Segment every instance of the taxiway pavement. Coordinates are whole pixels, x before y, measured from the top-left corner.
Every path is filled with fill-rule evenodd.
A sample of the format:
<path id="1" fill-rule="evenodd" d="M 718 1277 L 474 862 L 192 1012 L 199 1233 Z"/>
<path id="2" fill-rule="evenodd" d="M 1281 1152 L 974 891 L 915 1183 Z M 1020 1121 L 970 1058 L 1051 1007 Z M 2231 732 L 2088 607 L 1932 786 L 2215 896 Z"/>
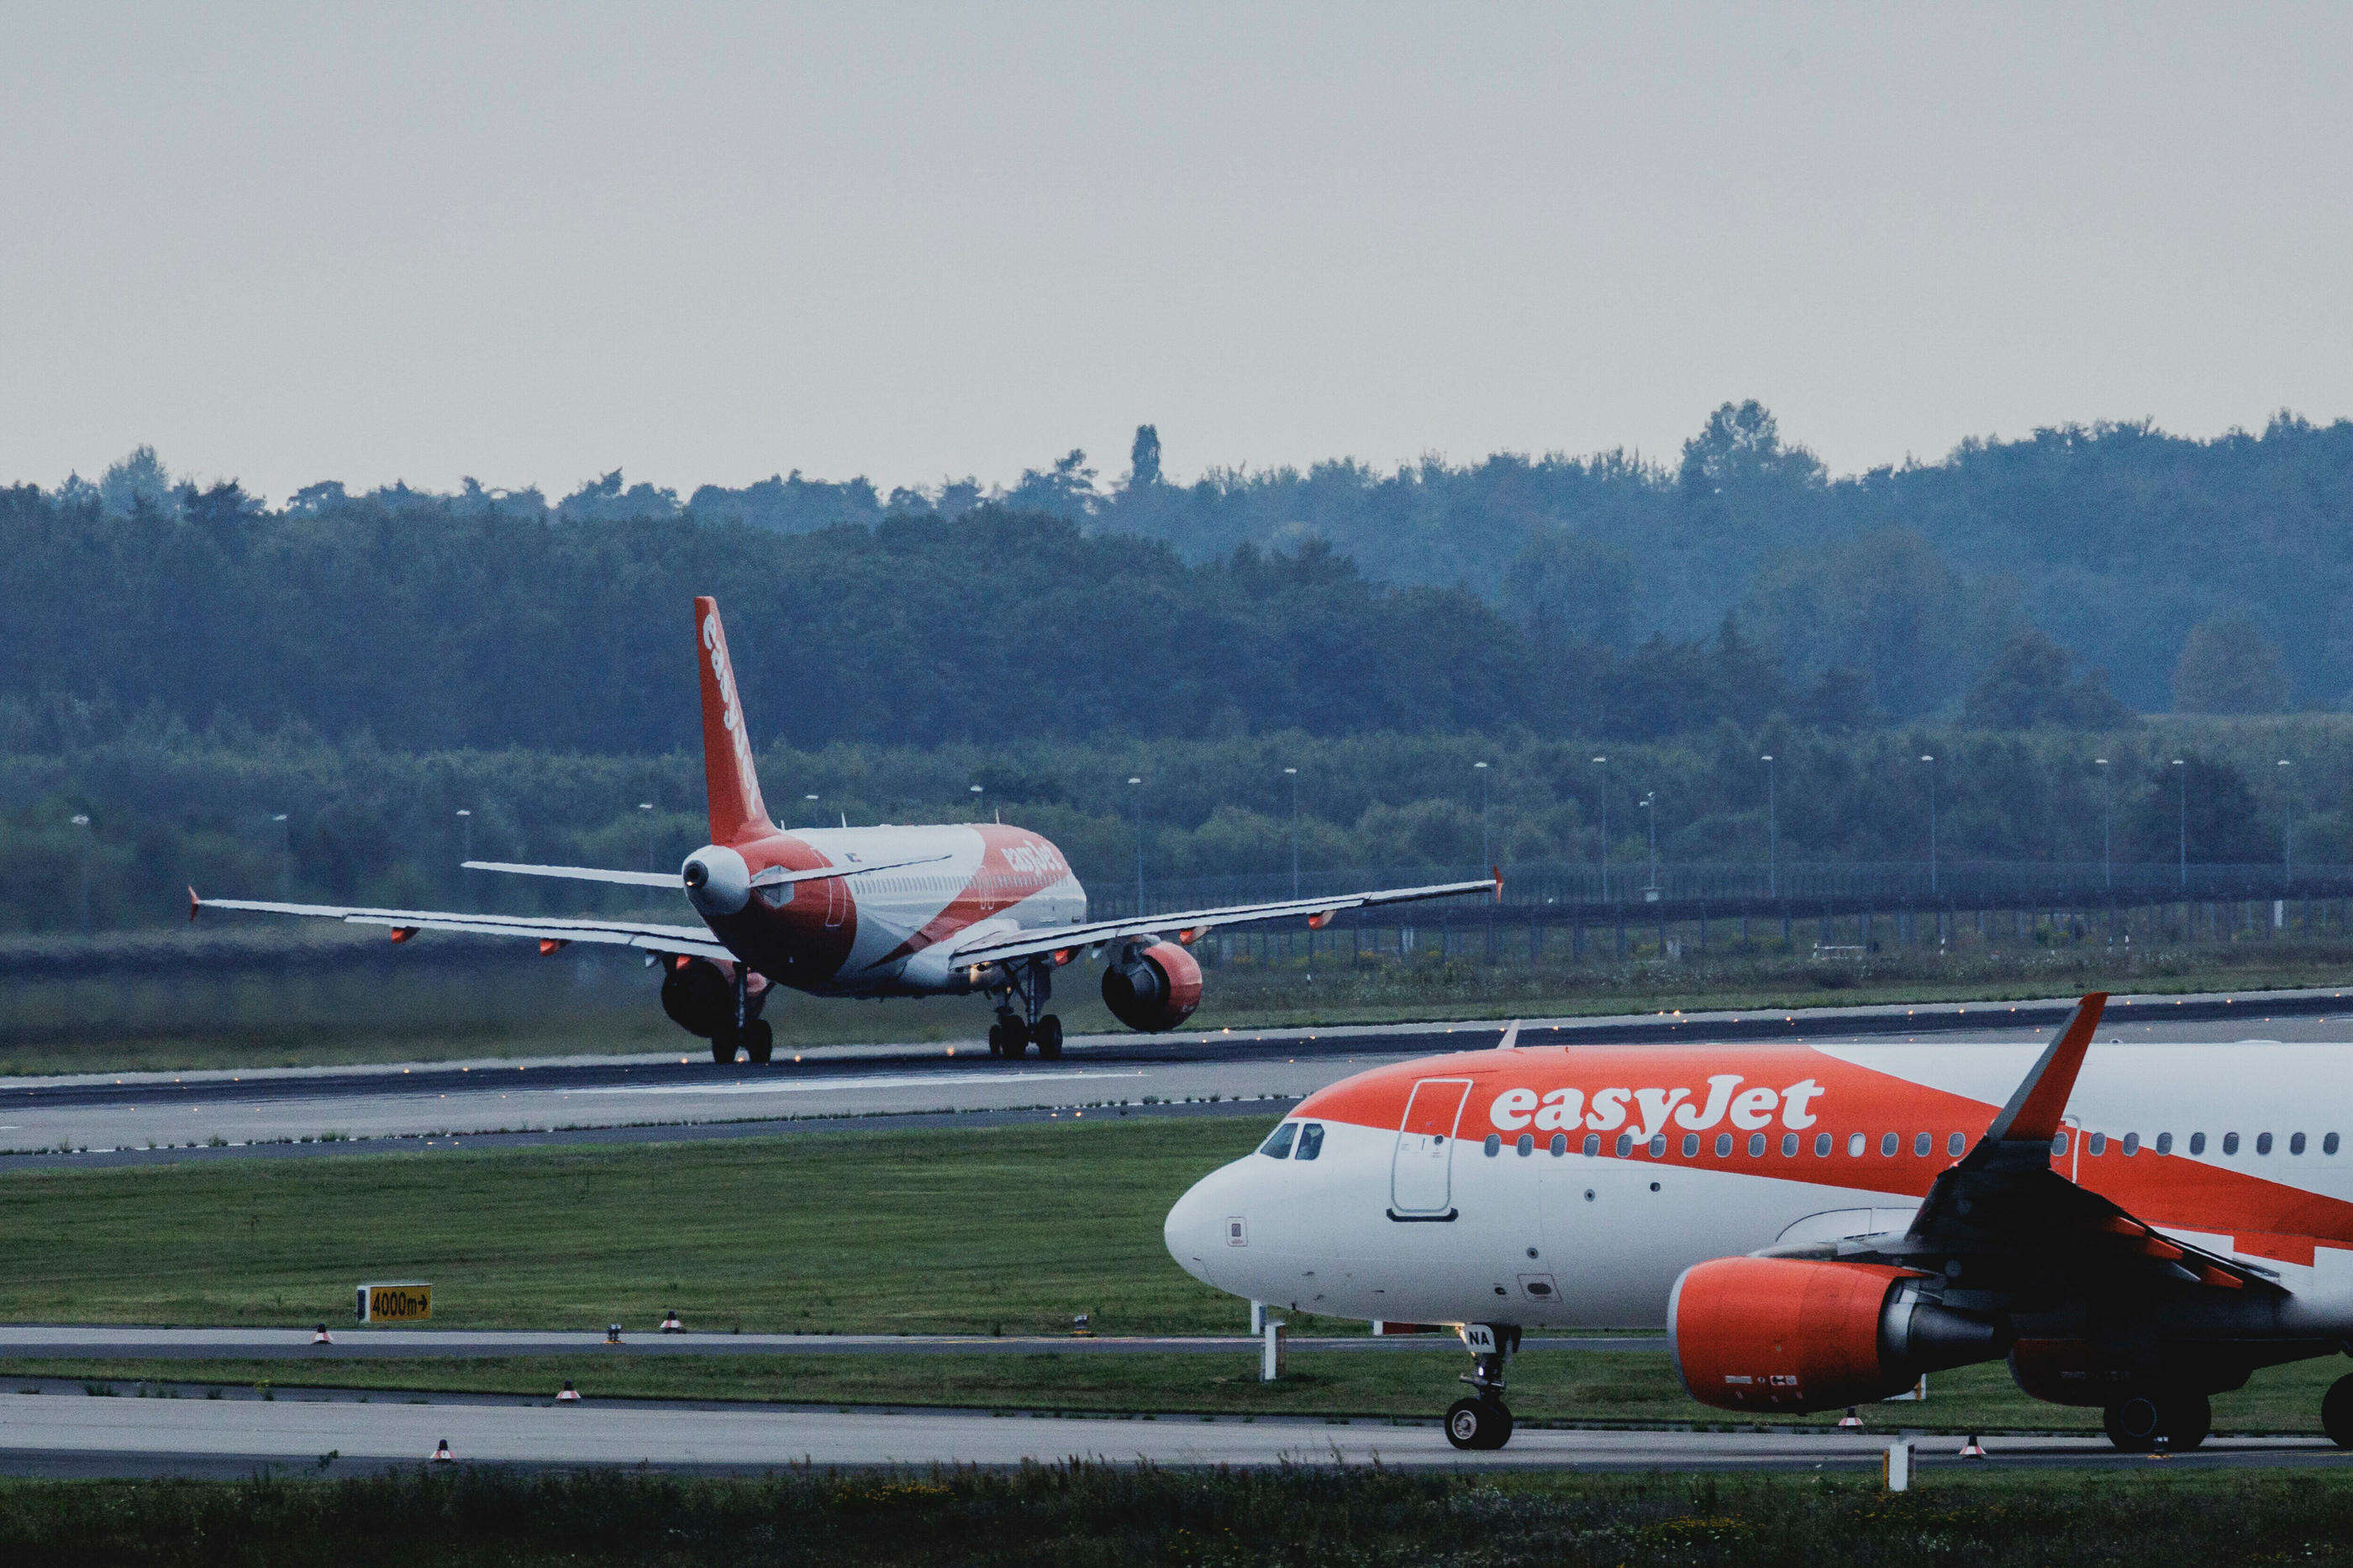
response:
<path id="1" fill-rule="evenodd" d="M 1888 1436 L 1827 1432 L 1523 1429 L 1503 1451 L 1475 1454 L 1452 1450 L 1435 1422 L 1165 1415 L 1082 1417 L 967 1411 L 846 1411 L 829 1407 L 464 1398 L 274 1391 L 273 1398 L 94 1397 L 77 1393 L 0 1394 L 0 1473 L 45 1476 L 243 1475 L 280 1467 L 331 1474 L 425 1463 L 445 1439 L 457 1461 L 572 1468 L 644 1465 L 669 1469 L 743 1471 L 786 1467 L 1003 1467 L 1076 1459 L 1168 1466 L 1366 1465 L 1501 1469 L 1573 1468 L 1641 1469 L 1865 1468 L 1879 1464 Z M 1958 1459 L 1958 1437 L 1919 1438 L 1915 1455 L 1926 1466 L 2147 1465 L 2118 1455 L 2101 1437 L 1994 1437 L 1987 1461 Z M 2346 1454 L 2317 1438 L 2234 1438 L 2170 1459 L 2175 1466 L 2345 1465 Z"/>
<path id="2" fill-rule="evenodd" d="M 1111 1110 L 1136 1114 L 1278 1114 L 1282 1103 L 1381 1062 L 1492 1043 L 1503 1025 L 1481 1021 L 1286 1030 L 1073 1037 L 1060 1063 L 991 1061 L 975 1042 L 813 1049 L 766 1067 L 720 1067 L 691 1055 L 167 1074 L 92 1074 L 0 1080 L 0 1169 L 335 1152 L 400 1140 L 397 1148 L 501 1142 L 658 1140 L 830 1129 L 871 1117 L 1024 1120 Z M 1828 1043 L 1943 1037 L 2007 1041 L 2048 1033 L 2073 1005 L 2066 999 L 2031 1002 L 1525 1020 L 1519 1038 L 1526 1045 L 1771 1039 Z M 2116 998 L 2099 1033 L 2103 1040 L 2343 1040 L 2353 1036 L 2353 991 Z"/>

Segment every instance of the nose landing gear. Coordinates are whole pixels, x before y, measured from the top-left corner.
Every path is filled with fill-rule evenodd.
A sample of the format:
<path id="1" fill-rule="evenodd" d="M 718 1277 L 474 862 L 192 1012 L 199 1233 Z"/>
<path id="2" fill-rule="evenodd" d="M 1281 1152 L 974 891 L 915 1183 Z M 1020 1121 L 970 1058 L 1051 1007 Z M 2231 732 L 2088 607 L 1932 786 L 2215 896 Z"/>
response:
<path id="1" fill-rule="evenodd" d="M 1062 1027 L 1059 1016 L 1040 1011 L 1051 996 L 1051 963 L 1040 957 L 1013 966 L 1010 985 L 998 1000 L 997 1023 L 989 1029 L 988 1041 L 991 1057 L 1012 1060 L 1023 1059 L 1029 1046 L 1035 1043 L 1040 1060 L 1059 1060 L 1062 1053 Z"/>
<path id="2" fill-rule="evenodd" d="M 1505 1386 L 1504 1373 L 1510 1354 L 1517 1348 L 1521 1330 L 1514 1325 L 1468 1324 L 1461 1329 L 1462 1340 L 1474 1353 L 1474 1368 L 1459 1380 L 1472 1386 L 1473 1394 L 1454 1403 L 1447 1412 L 1444 1424 L 1448 1440 L 1456 1449 L 1487 1451 L 1503 1448 L 1512 1436 L 1515 1421 L 1502 1397 Z"/>

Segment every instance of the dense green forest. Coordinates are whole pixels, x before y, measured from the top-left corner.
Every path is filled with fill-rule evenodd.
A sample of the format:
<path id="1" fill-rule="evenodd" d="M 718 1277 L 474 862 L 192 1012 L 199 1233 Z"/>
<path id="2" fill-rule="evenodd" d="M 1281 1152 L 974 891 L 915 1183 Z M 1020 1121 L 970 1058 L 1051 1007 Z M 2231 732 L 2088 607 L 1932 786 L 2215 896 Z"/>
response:
<path id="1" fill-rule="evenodd" d="M 609 474 L 553 502 L 537 491 L 303 489 L 273 510 L 235 485 L 179 481 L 144 447 L 94 481 L 9 491 L 0 505 L 8 639 L 0 693 L 155 701 L 197 724 L 219 712 L 421 744 L 535 744 L 636 749 L 681 739 L 620 688 L 654 671 L 681 595 L 712 588 L 741 607 L 733 639 L 765 660 L 769 731 L 802 742 L 987 738 L 1017 700 L 1029 731 L 1056 733 L 1493 729 L 1653 737 L 1777 711 L 1838 725 L 1959 717 L 1973 683 L 2021 630 L 2040 630 L 2132 710 L 2229 713 L 2342 707 L 2353 671 L 2353 420 L 2319 426 L 2284 414 L 2260 433 L 2188 440 L 2137 423 L 2057 428 L 1838 479 L 1751 402 L 1719 407 L 1670 464 L 1627 452 L 1423 462 L 1385 473 L 1351 459 L 1167 482 L 1158 432 L 1140 428 L 1124 474 L 1106 480 L 1080 451 L 996 488 L 971 479 L 898 490 L 789 476 L 686 496 Z"/>
<path id="2" fill-rule="evenodd" d="M 669 864 L 701 837 L 689 595 L 719 594 L 772 796 L 812 820 L 927 820 L 1001 809 L 1055 836 L 1092 883 L 1132 878 L 1139 831 L 1153 881 L 1272 873 L 1289 865 L 1292 767 L 1306 868 L 1402 868 L 1591 862 L 1647 857 L 1651 812 L 1668 860 L 1754 862 L 1774 832 L 1789 860 L 1917 860 L 1934 782 L 1948 857 L 2076 862 L 2137 858 L 2262 859 L 2353 862 L 2353 721 L 2324 713 L 2349 682 L 2353 426 L 2294 421 L 2201 443 L 2121 426 L 1966 445 L 1943 460 L 1833 480 L 1756 405 L 1725 405 L 1669 468 L 1622 453 L 1372 471 L 1354 463 L 1168 483 L 1149 426 L 1113 482 L 1075 453 L 1010 485 L 893 491 L 790 478 L 679 497 L 609 475 L 566 496 L 311 486 L 273 507 L 235 484 L 178 480 L 143 447 L 93 481 L 0 489 L 0 923 L 20 930 L 75 921 L 85 866 L 96 924 L 167 918 L 184 884 L 385 900 L 486 897 L 452 869 L 467 831 L 480 854 L 619 865 Z"/>
<path id="3" fill-rule="evenodd" d="M 1664 860 L 1758 865 L 1777 830 L 1781 862 L 1925 860 L 1932 773 L 1945 859 L 2097 863 L 2107 829 L 2117 861 L 2171 862 L 2185 826 L 2193 862 L 2257 862 L 2278 858 L 2287 828 L 2297 864 L 2353 863 L 2353 716 L 2157 721 L 2116 734 L 1919 729 L 1839 735 L 1774 722 L 1751 731 L 1727 724 L 1662 742 L 1594 749 L 1531 736 L 1279 735 L 1194 741 L 1029 741 L 911 748 L 842 742 L 807 751 L 771 743 L 759 759 L 769 798 L 788 825 L 958 820 L 997 813 L 1054 837 L 1092 888 L 1122 893 L 1134 883 L 1139 832 L 1151 885 L 1288 872 L 1295 775 L 1300 860 L 1305 873 L 1473 871 L 1484 852 L 1510 867 L 1591 866 L 1607 851 L 1623 874 L 1645 862 L 1652 811 Z M 208 731 L 92 712 L 84 731 L 50 747 L 0 746 L 0 929 L 57 931 L 77 924 L 81 867 L 90 863 L 93 926 L 152 924 L 178 918 L 188 883 L 212 893 L 512 907 L 577 907 L 594 892 L 459 872 L 461 854 L 616 867 L 671 866 L 703 838 L 699 758 L 691 752 L 599 757 L 522 750 L 406 752 L 230 727 Z"/>

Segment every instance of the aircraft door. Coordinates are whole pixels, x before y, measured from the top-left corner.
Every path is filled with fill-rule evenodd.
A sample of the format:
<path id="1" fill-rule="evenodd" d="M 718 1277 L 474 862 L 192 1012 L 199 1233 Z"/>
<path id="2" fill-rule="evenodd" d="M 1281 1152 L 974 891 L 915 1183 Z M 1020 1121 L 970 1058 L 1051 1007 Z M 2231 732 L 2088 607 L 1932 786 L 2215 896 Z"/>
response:
<path id="1" fill-rule="evenodd" d="M 1390 1215 L 1393 1218 L 1452 1218 L 1451 1201 L 1451 1167 L 1457 1124 L 1472 1083 L 1468 1079 L 1436 1079 L 1417 1082 L 1403 1117 L 1393 1154 Z"/>

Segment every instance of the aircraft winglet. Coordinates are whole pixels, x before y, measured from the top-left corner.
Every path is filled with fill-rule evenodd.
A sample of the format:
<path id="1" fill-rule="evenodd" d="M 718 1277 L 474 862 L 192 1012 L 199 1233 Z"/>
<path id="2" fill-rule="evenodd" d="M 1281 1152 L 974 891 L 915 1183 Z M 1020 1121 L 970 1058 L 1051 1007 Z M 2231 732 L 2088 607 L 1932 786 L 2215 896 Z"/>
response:
<path id="1" fill-rule="evenodd" d="M 2108 996 L 2105 992 L 2085 994 L 2079 1005 L 1988 1130 L 1987 1138 L 1993 1142 L 2047 1142 L 2058 1134 L 2074 1083 Z"/>

